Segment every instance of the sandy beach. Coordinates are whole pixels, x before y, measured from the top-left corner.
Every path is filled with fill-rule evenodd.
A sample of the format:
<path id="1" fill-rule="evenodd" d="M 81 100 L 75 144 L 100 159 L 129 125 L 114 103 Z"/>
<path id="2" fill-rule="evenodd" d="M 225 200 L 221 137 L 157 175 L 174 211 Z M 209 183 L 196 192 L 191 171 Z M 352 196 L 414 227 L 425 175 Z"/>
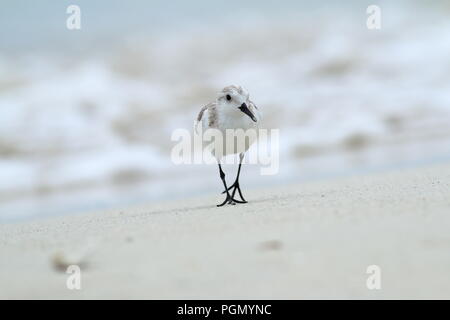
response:
<path id="1" fill-rule="evenodd" d="M 431 166 L 355 176 L 245 192 L 250 204 L 215 208 L 220 196 L 209 196 L 168 203 L 149 204 L 143 207 L 75 215 L 22 223 L 0 225 L 0 299 L 34 298 L 89 299 L 93 298 L 204 299 L 248 298 L 265 299 L 354 298 L 358 299 L 425 298 L 450 298 L 450 215 L 450 165 Z M 72 263 L 81 267 L 81 290 L 67 290 L 65 269 Z M 368 265 L 378 265 L 381 270 L 381 290 L 369 290 L 366 285 Z"/>
<path id="2" fill-rule="evenodd" d="M 23 0 L 2 2 L 0 13 L 0 241 L 0 299 L 407 299 L 450 299 L 450 82 L 449 63 L 450 39 L 450 6 L 448 0 L 422 1 L 380 1 L 374 4 L 356 0 L 316 2 L 301 0 L 280 2 L 271 1 L 144 1 L 77 0 L 75 4 L 54 0 L 41 0 L 36 7 Z M 222 100 L 227 102 L 212 119 L 231 128 L 246 127 L 242 111 L 252 102 L 259 110 L 258 129 L 266 130 L 245 154 L 240 183 L 248 204 L 216 208 L 224 199 L 216 161 L 209 165 L 195 145 L 194 124 L 203 107 Z M 223 96 L 222 89 L 231 85 L 242 86 L 249 95 Z M 223 163 L 228 185 L 234 181 L 238 166 Z"/>

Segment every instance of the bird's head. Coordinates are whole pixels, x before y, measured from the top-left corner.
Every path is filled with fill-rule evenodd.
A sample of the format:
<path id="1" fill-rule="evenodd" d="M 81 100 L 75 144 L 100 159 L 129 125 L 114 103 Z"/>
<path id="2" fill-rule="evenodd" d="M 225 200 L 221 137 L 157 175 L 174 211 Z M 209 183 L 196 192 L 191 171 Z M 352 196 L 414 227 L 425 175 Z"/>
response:
<path id="1" fill-rule="evenodd" d="M 240 86 L 236 86 L 232 85 L 233 86 L 228 86 L 223 89 L 219 94 L 217 98 L 217 103 L 222 106 L 226 109 L 231 110 L 237 110 L 243 113 L 249 117 L 255 122 L 257 122 L 257 118 L 255 116 L 249 108 L 250 103 L 249 98 L 249 93 L 245 89 Z"/>

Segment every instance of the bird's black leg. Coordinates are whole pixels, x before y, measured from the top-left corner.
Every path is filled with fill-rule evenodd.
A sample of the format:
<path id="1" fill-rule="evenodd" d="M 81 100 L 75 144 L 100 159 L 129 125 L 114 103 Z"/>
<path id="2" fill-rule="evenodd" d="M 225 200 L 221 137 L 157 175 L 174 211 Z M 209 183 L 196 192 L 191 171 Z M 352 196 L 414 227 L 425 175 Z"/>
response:
<path id="1" fill-rule="evenodd" d="M 225 187 L 225 191 L 222 193 L 226 193 L 229 194 L 229 191 L 233 188 L 234 188 L 232 193 L 231 198 L 234 202 L 239 203 L 247 203 L 242 194 L 239 183 L 239 179 L 241 168 L 242 162 L 244 155 L 245 154 L 240 154 L 240 161 L 239 165 L 236 179 L 234 183 L 228 188 Z M 234 199 L 234 195 L 235 197 L 236 190 L 237 190 L 242 201 Z"/>
<path id="2" fill-rule="evenodd" d="M 226 186 L 225 174 L 222 169 L 221 166 L 220 162 L 219 165 L 218 163 L 219 169 L 220 177 L 224 185 L 227 195 L 225 201 L 218 205 L 217 206 L 217 207 L 221 207 L 227 203 L 229 204 L 233 204 L 234 205 L 235 203 L 230 195 L 228 191 L 227 184 Z"/>

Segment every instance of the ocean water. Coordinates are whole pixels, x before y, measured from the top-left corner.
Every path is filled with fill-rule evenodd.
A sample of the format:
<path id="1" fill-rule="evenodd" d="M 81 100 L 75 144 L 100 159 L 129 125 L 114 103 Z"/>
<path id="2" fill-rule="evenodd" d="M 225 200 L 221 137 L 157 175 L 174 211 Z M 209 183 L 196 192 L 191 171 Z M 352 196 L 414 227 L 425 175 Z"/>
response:
<path id="1" fill-rule="evenodd" d="M 71 1 L 42 0 L 32 7 L 29 1 L 7 1 L 0 3 L 0 223 L 146 203 L 222 191 L 215 165 L 173 165 L 169 154 L 175 143 L 170 138 L 174 129 L 182 128 L 190 129 L 200 108 L 214 98 L 217 91 L 228 84 L 240 84 L 247 88 L 263 115 L 263 127 L 280 129 L 279 174 L 272 176 L 261 176 L 257 165 L 246 165 L 241 184 L 249 188 L 287 183 L 450 160 L 450 4 L 446 1 L 397 1 L 380 1 L 382 28 L 368 31 L 366 25 L 368 1 L 348 1 L 344 6 L 336 1 L 325 1 L 315 5 L 305 1 L 253 1 L 248 2 L 230 1 L 219 4 L 209 1 L 128 1 L 77 1 L 82 13 L 82 29 L 75 31 L 66 30 L 66 10 Z M 236 167 L 228 166 L 229 178 L 234 177 Z"/>

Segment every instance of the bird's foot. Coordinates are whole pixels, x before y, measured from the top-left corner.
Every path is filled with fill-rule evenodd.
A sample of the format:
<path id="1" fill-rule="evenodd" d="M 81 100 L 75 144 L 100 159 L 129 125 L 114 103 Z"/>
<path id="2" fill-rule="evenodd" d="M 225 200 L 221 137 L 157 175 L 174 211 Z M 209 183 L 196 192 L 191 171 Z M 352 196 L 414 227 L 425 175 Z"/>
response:
<path id="1" fill-rule="evenodd" d="M 235 199 L 231 196 L 228 194 L 225 200 L 221 204 L 217 205 L 217 207 L 221 207 L 225 205 L 226 204 L 232 205 L 236 205 L 238 203 L 247 203 L 246 201 L 242 201 Z"/>
<path id="2" fill-rule="evenodd" d="M 227 193 L 227 197 L 224 202 L 217 206 L 219 207 L 224 205 L 228 203 L 229 204 L 234 205 L 237 203 L 247 203 L 247 202 L 243 197 L 240 187 L 239 183 L 237 180 L 236 182 L 224 191 L 223 190 L 222 194 Z M 241 199 L 242 200 L 238 200 L 234 198 L 236 192 L 237 190 Z M 232 188 L 233 190 L 230 197 L 230 195 L 229 192 Z"/>

